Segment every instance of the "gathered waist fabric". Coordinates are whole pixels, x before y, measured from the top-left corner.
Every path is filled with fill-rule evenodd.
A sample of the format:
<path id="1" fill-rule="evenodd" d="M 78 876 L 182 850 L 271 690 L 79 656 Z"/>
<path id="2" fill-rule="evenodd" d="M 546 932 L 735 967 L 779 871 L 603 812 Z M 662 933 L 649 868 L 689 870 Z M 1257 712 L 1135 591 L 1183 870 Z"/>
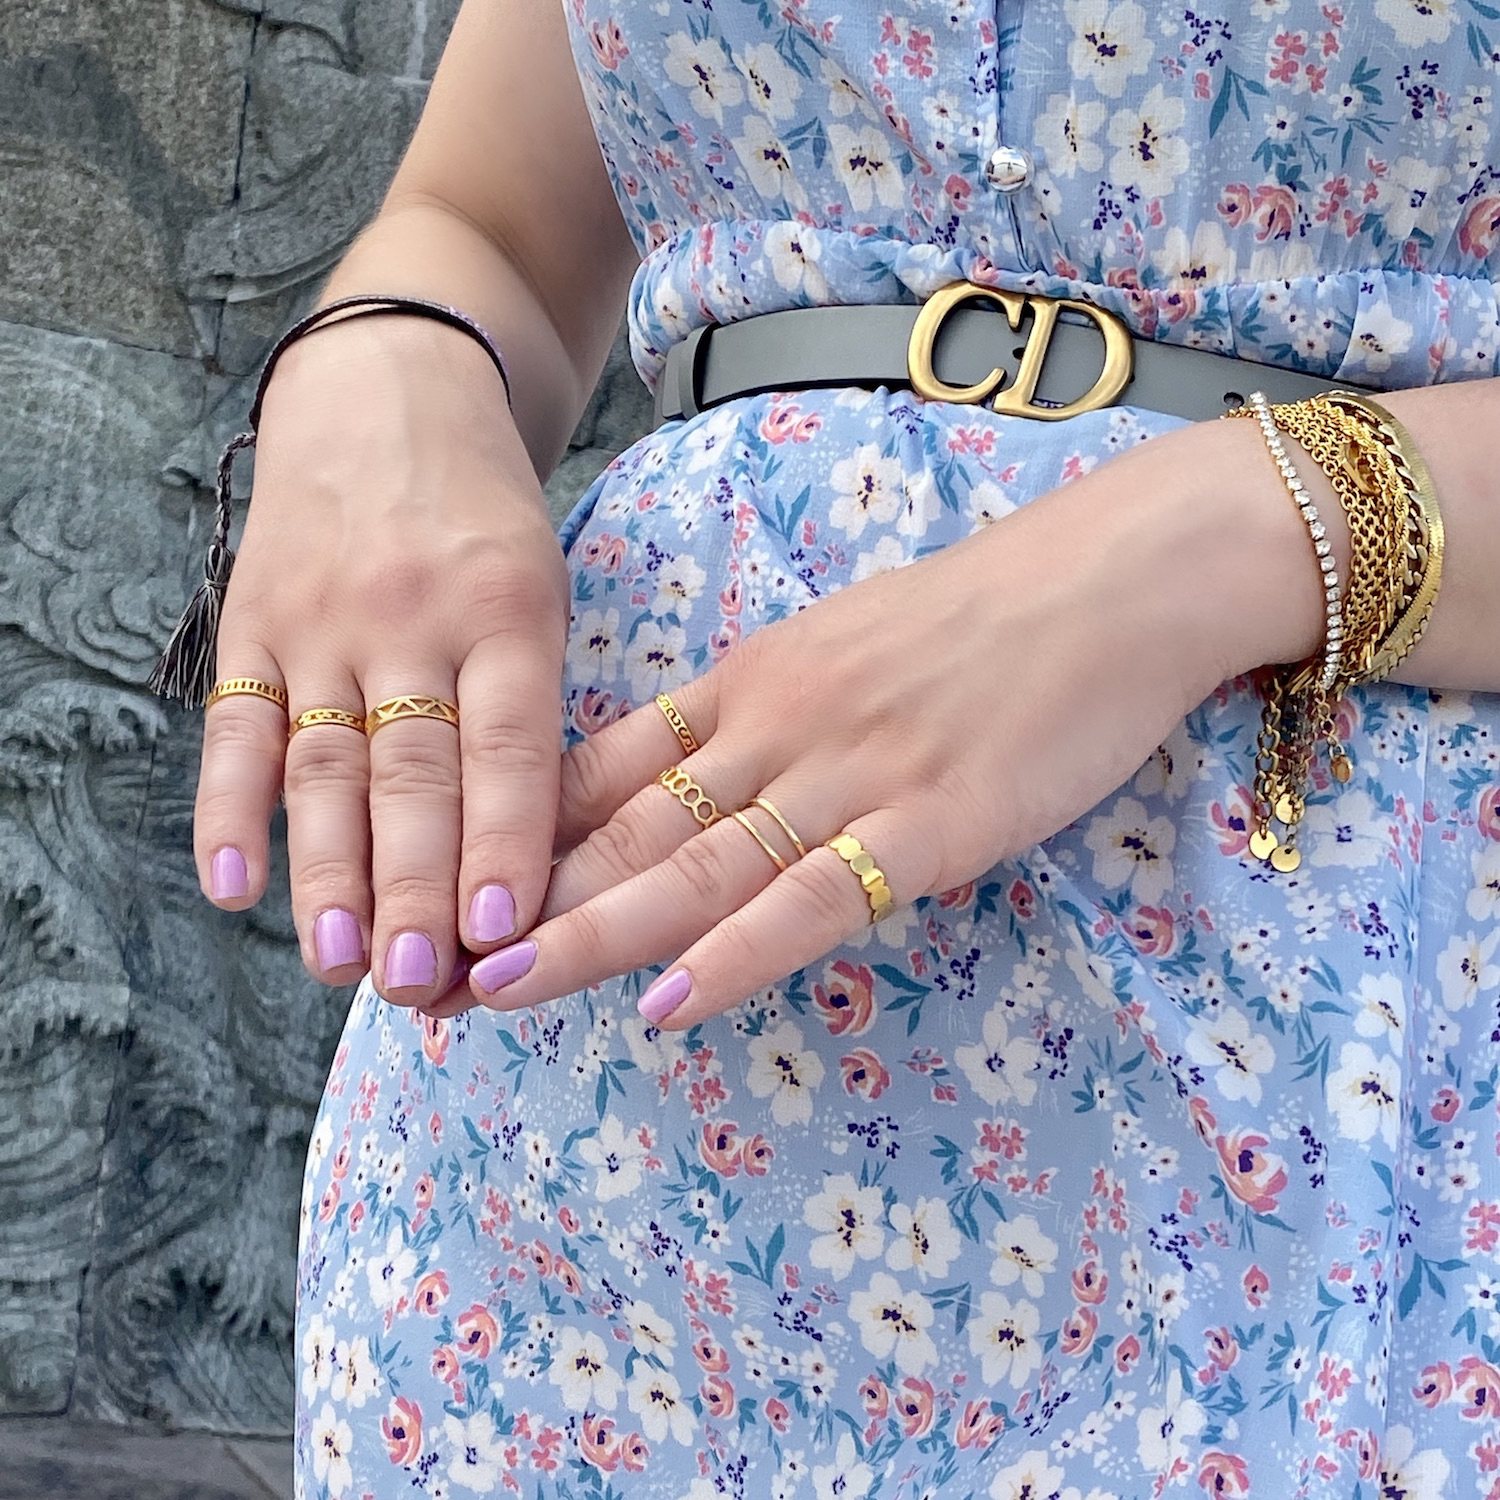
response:
<path id="1" fill-rule="evenodd" d="M 969 247 L 911 243 L 886 235 L 818 227 L 793 220 L 725 221 L 704 224 L 671 238 L 645 257 L 633 282 L 629 325 L 633 356 L 641 376 L 653 390 L 671 346 L 697 328 L 795 307 L 918 301 L 955 279 L 1086 301 L 1120 315 L 1137 335 L 1227 353 L 1254 362 L 1390 389 L 1489 376 L 1500 353 L 1500 301 L 1489 278 L 1380 268 L 1323 274 L 1311 269 L 1273 279 L 1207 280 L 1196 286 L 1147 287 L 1130 268 L 1106 270 L 1100 279 L 1006 270 Z"/>

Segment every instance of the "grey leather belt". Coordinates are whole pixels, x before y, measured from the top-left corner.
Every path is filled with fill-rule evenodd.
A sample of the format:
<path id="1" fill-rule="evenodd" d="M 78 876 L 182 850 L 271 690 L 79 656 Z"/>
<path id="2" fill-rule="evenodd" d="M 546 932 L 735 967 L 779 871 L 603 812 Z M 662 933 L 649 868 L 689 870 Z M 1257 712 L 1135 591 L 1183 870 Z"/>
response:
<path id="1" fill-rule="evenodd" d="M 1327 379 L 1132 335 L 1120 319 L 1088 304 L 956 282 L 919 305 L 838 306 L 788 310 L 700 328 L 670 350 L 656 394 L 657 423 L 684 418 L 733 398 L 776 391 L 826 387 L 910 388 L 926 399 L 986 404 L 996 411 L 1055 421 L 1107 405 L 1125 403 L 1192 420 L 1214 419 L 1258 389 L 1273 403 L 1295 402 L 1335 386 Z"/>

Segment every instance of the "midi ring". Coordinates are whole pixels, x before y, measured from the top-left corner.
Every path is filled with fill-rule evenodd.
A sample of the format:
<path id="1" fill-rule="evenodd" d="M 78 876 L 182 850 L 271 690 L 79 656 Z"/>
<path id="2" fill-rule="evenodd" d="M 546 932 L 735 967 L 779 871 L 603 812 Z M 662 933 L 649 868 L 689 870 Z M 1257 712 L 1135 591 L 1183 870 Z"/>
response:
<path id="1" fill-rule="evenodd" d="M 679 767 L 671 767 L 661 773 L 657 779 L 658 783 L 692 814 L 702 828 L 707 829 L 723 819 L 724 814 L 720 812 L 714 799 L 686 772 Z"/>
<path id="2" fill-rule="evenodd" d="M 366 729 L 366 715 L 337 708 L 324 708 L 308 709 L 294 718 L 289 726 L 288 740 L 304 729 L 316 726 L 331 725 L 348 728 L 364 733 Z"/>
<path id="3" fill-rule="evenodd" d="M 690 755 L 698 752 L 701 748 L 681 712 L 667 693 L 661 693 L 655 696 L 655 704 L 661 712 L 683 746 L 686 753 Z"/>
<path id="4" fill-rule="evenodd" d="M 227 678 L 216 684 L 205 700 L 205 710 L 224 698 L 244 695 L 260 697 L 274 703 L 284 711 L 288 708 L 288 696 L 285 689 L 273 683 L 248 677 Z"/>
<path id="5" fill-rule="evenodd" d="M 789 822 L 775 805 L 767 798 L 758 795 L 749 805 L 761 808 L 778 824 L 796 850 L 799 858 L 805 857 L 807 853 L 806 847 Z"/>
<path id="6" fill-rule="evenodd" d="M 785 872 L 789 864 L 764 837 L 749 819 L 744 811 L 738 811 L 730 815 L 733 821 L 745 829 L 773 862 L 779 872 Z"/>
<path id="7" fill-rule="evenodd" d="M 459 709 L 456 703 L 435 697 L 416 695 L 402 695 L 382 701 L 369 711 L 363 725 L 366 735 L 372 737 L 379 730 L 399 720 L 414 718 L 434 719 L 456 726 L 459 722 Z"/>
<path id="8" fill-rule="evenodd" d="M 882 921 L 893 912 L 895 904 L 885 876 L 857 838 L 847 833 L 842 833 L 827 841 L 826 846 L 844 860 L 859 878 L 870 907 L 872 924 Z"/>

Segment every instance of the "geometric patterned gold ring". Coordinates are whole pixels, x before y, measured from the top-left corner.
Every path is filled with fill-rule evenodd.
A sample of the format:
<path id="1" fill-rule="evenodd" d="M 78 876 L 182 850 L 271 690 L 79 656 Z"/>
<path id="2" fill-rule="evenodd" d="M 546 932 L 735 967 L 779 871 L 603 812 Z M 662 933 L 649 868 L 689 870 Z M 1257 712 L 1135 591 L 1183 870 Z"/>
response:
<path id="1" fill-rule="evenodd" d="M 336 708 L 312 708 L 298 715 L 290 724 L 288 735 L 289 739 L 304 729 L 316 726 L 331 725 L 348 728 L 364 734 L 366 726 L 366 715 Z"/>
<path id="2" fill-rule="evenodd" d="M 285 689 L 276 684 L 248 677 L 227 678 L 217 683 L 205 701 L 205 709 L 226 697 L 246 695 L 260 697 L 272 702 L 285 711 L 288 705 L 288 697 Z"/>
<path id="3" fill-rule="evenodd" d="M 403 695 L 385 700 L 370 710 L 364 721 L 365 733 L 372 737 L 378 730 L 402 719 L 419 718 L 434 719 L 456 726 L 459 722 L 459 709 L 456 703 L 435 697 L 415 695 Z"/>
<path id="4" fill-rule="evenodd" d="M 880 922 L 892 913 L 895 903 L 883 872 L 876 866 L 871 855 L 864 850 L 858 839 L 847 833 L 842 833 L 827 841 L 826 845 L 842 858 L 859 878 L 870 907 L 872 924 Z"/>
<path id="5" fill-rule="evenodd" d="M 713 798 L 686 772 L 679 767 L 671 767 L 661 773 L 657 779 L 659 784 L 693 815 L 702 828 L 707 829 L 723 819 L 724 815 L 719 810 Z"/>
<path id="6" fill-rule="evenodd" d="M 655 696 L 655 704 L 665 718 L 682 745 L 686 753 L 690 755 L 699 752 L 700 746 L 680 711 L 667 693 L 661 693 Z"/>

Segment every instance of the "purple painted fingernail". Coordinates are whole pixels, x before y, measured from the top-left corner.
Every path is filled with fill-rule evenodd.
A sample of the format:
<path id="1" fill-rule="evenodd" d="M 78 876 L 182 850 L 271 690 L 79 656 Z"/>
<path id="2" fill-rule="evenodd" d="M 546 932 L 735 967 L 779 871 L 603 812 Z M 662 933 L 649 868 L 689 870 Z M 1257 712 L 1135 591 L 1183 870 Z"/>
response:
<path id="1" fill-rule="evenodd" d="M 515 929 L 515 903 L 512 895 L 504 885 L 488 884 L 476 891 L 471 901 L 468 916 L 469 936 L 476 942 L 495 942 L 511 936 Z"/>
<path id="2" fill-rule="evenodd" d="M 363 939 L 357 919 L 348 910 L 333 908 L 322 912 L 315 922 L 314 941 L 319 968 L 325 972 L 362 962 L 364 955 Z"/>
<path id="3" fill-rule="evenodd" d="M 406 931 L 396 935 L 387 948 L 384 969 L 384 989 L 388 991 L 409 988 L 428 988 L 436 982 L 438 965 L 436 951 L 431 941 L 425 934 L 415 931 Z"/>
<path id="4" fill-rule="evenodd" d="M 210 875 L 210 887 L 212 898 L 216 900 L 238 899 L 247 896 L 249 887 L 247 863 L 244 856 L 237 848 L 228 845 L 216 851 L 211 860 Z"/>
<path id="5" fill-rule="evenodd" d="M 472 964 L 470 975 L 485 994 L 491 995 L 528 973 L 534 965 L 537 955 L 537 944 L 529 939 L 497 951 Z"/>
<path id="6" fill-rule="evenodd" d="M 638 1010 L 646 1019 L 654 1024 L 659 1023 L 672 1013 L 686 1000 L 692 989 L 692 979 L 687 971 L 678 969 L 660 977 L 649 986 L 638 1001 Z"/>

